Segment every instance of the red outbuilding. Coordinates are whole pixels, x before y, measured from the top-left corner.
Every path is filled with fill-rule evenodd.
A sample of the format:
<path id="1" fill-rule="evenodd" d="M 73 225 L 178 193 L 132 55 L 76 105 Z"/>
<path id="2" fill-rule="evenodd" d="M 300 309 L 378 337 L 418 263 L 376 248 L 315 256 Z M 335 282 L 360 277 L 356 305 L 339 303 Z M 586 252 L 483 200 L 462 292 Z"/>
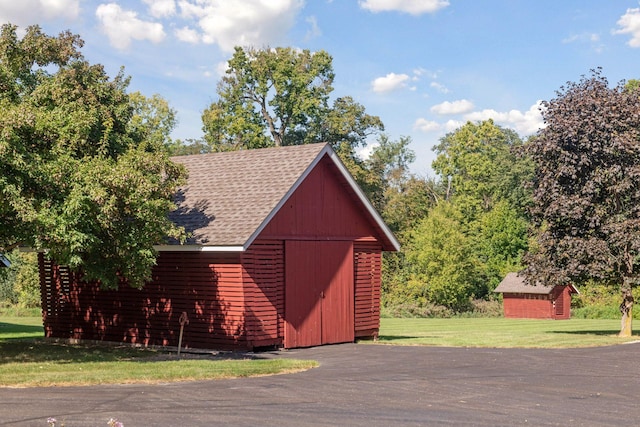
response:
<path id="1" fill-rule="evenodd" d="M 159 254 L 152 281 L 140 291 L 123 286 L 119 291 L 102 291 L 96 283 L 84 283 L 67 268 L 57 266 L 41 255 L 40 264 L 45 334 L 50 337 L 135 343 L 143 345 L 176 346 L 183 326 L 182 347 L 232 349 L 253 349 L 263 347 L 303 347 L 345 342 L 377 336 L 379 326 L 381 266 L 381 251 L 398 251 L 399 244 L 330 146 L 326 144 L 304 145 L 176 157 L 174 161 L 183 164 L 189 172 L 188 182 L 176 195 L 177 208 L 169 217 L 191 235 L 185 245 L 169 244 L 157 247 Z"/>
<path id="2" fill-rule="evenodd" d="M 503 280 L 497 287 L 494 292 L 503 294 L 503 301 L 504 317 L 512 318 L 565 319 L 570 319 L 571 295 L 579 292 L 573 285 L 559 286 L 549 286 L 540 284 L 532 285 L 526 284 L 523 277 L 519 276 L 518 273 L 508 273 Z"/>

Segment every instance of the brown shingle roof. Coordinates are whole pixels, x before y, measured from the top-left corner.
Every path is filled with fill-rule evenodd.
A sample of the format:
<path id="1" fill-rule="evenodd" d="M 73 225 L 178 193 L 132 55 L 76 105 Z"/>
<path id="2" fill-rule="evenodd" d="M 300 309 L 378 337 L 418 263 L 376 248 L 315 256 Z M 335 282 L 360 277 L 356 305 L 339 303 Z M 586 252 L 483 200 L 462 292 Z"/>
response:
<path id="1" fill-rule="evenodd" d="M 513 272 L 507 274 L 494 291 L 498 293 L 518 293 L 541 294 L 549 294 L 553 290 L 552 286 L 539 284 L 535 285 L 529 285 L 525 283 L 524 278 Z"/>
<path id="2" fill-rule="evenodd" d="M 179 208 L 168 216 L 176 224 L 184 227 L 192 236 L 185 244 L 213 247 L 228 247 L 237 250 L 246 249 L 286 200 L 323 156 L 327 154 L 348 174 L 328 144 L 302 145 L 174 157 L 173 162 L 184 164 L 189 174 L 187 185 L 179 189 L 175 199 Z M 374 219 L 395 247 L 398 243 L 374 209 Z M 359 189 L 355 189 L 369 210 L 373 208 Z M 346 179 L 358 187 L 350 176 Z"/>
<path id="3" fill-rule="evenodd" d="M 507 274 L 494 291 L 497 293 L 516 293 L 539 294 L 550 294 L 554 288 L 553 286 L 545 285 L 538 283 L 535 285 L 526 284 L 523 277 L 517 273 L 513 272 Z M 572 293 L 578 293 L 577 289 L 572 285 L 570 284 Z"/>

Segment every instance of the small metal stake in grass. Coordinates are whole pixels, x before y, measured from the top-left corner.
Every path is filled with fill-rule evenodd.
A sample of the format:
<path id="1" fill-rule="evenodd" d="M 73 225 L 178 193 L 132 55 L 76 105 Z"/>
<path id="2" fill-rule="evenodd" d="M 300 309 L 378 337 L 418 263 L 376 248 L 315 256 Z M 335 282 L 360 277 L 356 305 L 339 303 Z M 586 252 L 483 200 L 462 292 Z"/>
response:
<path id="1" fill-rule="evenodd" d="M 180 329 L 179 337 L 178 350 L 178 356 L 180 356 L 183 336 L 184 326 L 189 323 L 188 317 L 186 312 L 182 312 L 182 313 L 179 319 Z"/>

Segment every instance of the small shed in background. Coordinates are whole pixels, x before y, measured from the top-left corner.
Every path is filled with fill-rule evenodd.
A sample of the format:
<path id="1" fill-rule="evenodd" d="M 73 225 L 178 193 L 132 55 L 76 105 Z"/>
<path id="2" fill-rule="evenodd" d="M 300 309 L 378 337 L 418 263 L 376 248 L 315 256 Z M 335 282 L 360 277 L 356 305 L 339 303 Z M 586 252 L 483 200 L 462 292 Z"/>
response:
<path id="1" fill-rule="evenodd" d="M 497 287 L 494 292 L 503 294 L 503 304 L 504 316 L 508 318 L 523 318 L 556 319 L 570 319 L 571 295 L 579 292 L 573 285 L 559 286 L 551 286 L 539 284 L 535 285 L 526 284 L 523 277 L 519 276 L 518 273 L 508 273 L 502 281 Z"/>
<path id="2" fill-rule="evenodd" d="M 140 291 L 123 286 L 119 291 L 103 291 L 94 283 L 83 283 L 80 277 L 40 255 L 40 267 L 45 335 L 49 337 L 125 342 L 146 345 L 177 346 L 181 317 L 185 312 L 190 324 L 184 326 L 183 346 L 195 348 L 252 349 L 263 347 L 302 347 L 353 341 L 357 338 L 378 336 L 380 310 L 381 252 L 399 250 L 399 244 L 328 143 L 176 157 L 174 161 L 183 164 L 189 172 L 188 183 L 176 193 L 177 208 L 169 217 L 192 235 L 185 245 L 168 244 L 157 247 L 159 254 L 152 281 Z"/>

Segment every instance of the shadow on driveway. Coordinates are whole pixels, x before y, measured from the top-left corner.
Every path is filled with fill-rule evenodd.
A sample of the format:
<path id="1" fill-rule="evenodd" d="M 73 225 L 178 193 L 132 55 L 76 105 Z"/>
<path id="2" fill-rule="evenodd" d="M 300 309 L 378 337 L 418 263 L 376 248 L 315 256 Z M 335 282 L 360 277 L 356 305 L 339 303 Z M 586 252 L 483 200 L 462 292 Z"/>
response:
<path id="1" fill-rule="evenodd" d="M 118 418 L 126 427 L 141 426 L 368 426 L 603 426 L 640 424 L 640 379 L 639 344 L 580 349 L 486 349 L 344 344 L 286 351 L 262 353 L 261 357 L 288 357 L 319 360 L 321 367 L 297 374 L 266 377 L 153 385 L 118 385 L 58 388 L 0 389 L 0 426 L 46 426 L 46 418 L 53 417 L 67 426 L 105 426 L 110 417 Z"/>

